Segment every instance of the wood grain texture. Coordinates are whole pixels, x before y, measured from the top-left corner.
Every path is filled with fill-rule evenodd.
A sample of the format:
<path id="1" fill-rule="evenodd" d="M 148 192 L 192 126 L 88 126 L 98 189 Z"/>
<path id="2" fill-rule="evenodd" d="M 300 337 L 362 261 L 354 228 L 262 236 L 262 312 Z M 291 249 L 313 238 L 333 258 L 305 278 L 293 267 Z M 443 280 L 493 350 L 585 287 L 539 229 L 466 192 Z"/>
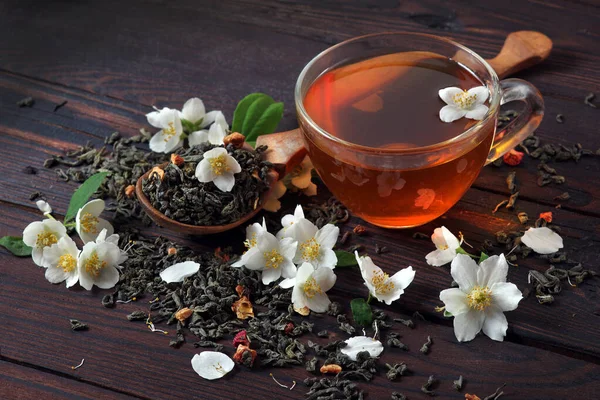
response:
<path id="1" fill-rule="evenodd" d="M 173 334 L 165 335 L 150 332 L 143 323 L 128 322 L 124 316 L 135 309 L 147 310 L 146 299 L 112 309 L 105 309 L 99 304 L 103 291 L 68 290 L 62 285 L 50 285 L 43 276 L 43 271 L 26 259 L 16 259 L 2 249 L 0 255 L 2 290 L 0 294 L 0 324 L 5 328 L 1 344 L 3 357 L 9 360 L 30 363 L 109 388 L 125 389 L 132 395 L 159 399 L 178 399 L 200 396 L 213 399 L 265 399 L 266 393 L 284 399 L 301 399 L 306 388 L 300 383 L 293 392 L 278 388 L 269 376 L 270 371 L 282 382 L 300 381 L 309 375 L 302 368 L 247 371 L 241 368 L 223 380 L 210 382 L 200 378 L 191 370 L 190 359 L 197 351 L 189 342 L 177 351 L 167 345 Z M 510 343 L 498 343 L 481 336 L 469 343 L 457 344 L 451 328 L 435 323 L 415 320 L 416 328 L 412 330 L 396 323 L 391 330 L 402 334 L 402 340 L 411 350 L 386 349 L 381 362 L 406 362 L 413 372 L 399 381 L 390 383 L 382 374 L 369 383 L 359 383 L 373 399 L 386 398 L 394 391 L 402 391 L 411 398 L 427 398 L 418 391 L 429 375 L 434 374 L 441 382 L 437 390 L 441 398 L 465 398 L 451 388 L 452 382 L 461 373 L 467 380 L 465 392 L 487 395 L 505 381 L 510 385 L 504 392 L 514 398 L 537 398 L 570 399 L 574 390 L 584 398 L 593 398 L 600 390 L 600 382 L 596 379 L 600 366 L 531 347 Z M 347 305 L 351 297 L 364 294 L 362 288 L 357 290 L 357 271 L 348 269 L 338 272 L 340 282 L 331 293 L 331 298 Z M 9 218 L 1 217 L 0 224 L 1 231 L 12 231 L 36 217 L 35 213 L 25 210 L 15 215 L 13 206 L 0 204 L 0 215 L 14 214 Z M 402 312 L 412 308 L 409 304 L 419 299 L 408 299 L 424 288 L 423 282 L 416 282 L 399 304 L 388 309 L 391 317 L 407 317 Z M 331 339 L 348 337 L 331 324 L 332 318 L 308 317 L 316 325 L 314 330 L 329 329 Z M 68 318 L 79 319 L 89 324 L 89 332 L 71 332 Z M 435 339 L 430 354 L 424 355 L 417 351 L 429 334 Z M 85 366 L 74 372 L 69 367 L 85 356 Z M 232 355 L 233 347 L 224 339 L 226 353 Z M 312 334 L 303 338 L 320 341 Z M 508 314 L 512 323 L 517 312 Z"/>
<path id="2" fill-rule="evenodd" d="M 14 400 L 37 400 L 42 399 L 63 400 L 114 400 L 125 400 L 138 398 L 88 384 L 83 383 L 76 380 L 41 371 L 9 362 L 0 360 L 0 398 Z"/>

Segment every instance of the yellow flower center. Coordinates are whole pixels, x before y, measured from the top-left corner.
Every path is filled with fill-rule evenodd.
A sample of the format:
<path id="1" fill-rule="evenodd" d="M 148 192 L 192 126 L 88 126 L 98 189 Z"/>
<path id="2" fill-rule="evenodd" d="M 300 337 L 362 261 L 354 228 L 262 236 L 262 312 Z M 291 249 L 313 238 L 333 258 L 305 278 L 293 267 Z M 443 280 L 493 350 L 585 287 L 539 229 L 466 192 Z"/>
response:
<path id="1" fill-rule="evenodd" d="M 307 261 L 312 261 L 316 260 L 319 256 L 320 248 L 320 244 L 316 242 L 315 238 L 311 238 L 300 245 L 300 248 L 302 252 L 302 258 Z"/>
<path id="2" fill-rule="evenodd" d="M 476 310 L 481 311 L 485 310 L 491 304 L 491 300 L 492 292 L 488 287 L 474 286 L 471 291 L 467 296 L 468 301 L 468 305 L 472 308 Z"/>
<path id="3" fill-rule="evenodd" d="M 249 249 L 256 246 L 257 244 L 257 234 L 255 233 L 253 233 L 250 239 L 245 240 L 244 243 L 245 247 L 248 249 Z"/>
<path id="4" fill-rule="evenodd" d="M 281 263 L 283 262 L 284 258 L 277 250 L 273 249 L 273 250 L 266 252 L 263 253 L 263 254 L 265 261 L 265 267 L 268 268 L 272 268 L 274 269 L 279 268 Z"/>
<path id="5" fill-rule="evenodd" d="M 209 159 L 209 161 L 211 169 L 215 175 L 221 175 L 225 172 L 229 171 L 229 167 L 227 165 L 226 154 L 222 154 L 217 157 L 216 157 Z"/>
<path id="6" fill-rule="evenodd" d="M 74 257 L 70 254 L 64 254 L 59 258 L 58 263 L 58 267 L 63 269 L 64 272 L 72 272 L 76 267 L 77 261 L 75 257 Z"/>
<path id="7" fill-rule="evenodd" d="M 381 271 L 377 271 L 372 278 L 372 285 L 374 286 L 376 293 L 381 294 L 386 294 L 393 290 L 395 287 L 394 283 L 389 279 L 389 275 Z"/>
<path id="8" fill-rule="evenodd" d="M 101 270 L 106 267 L 107 264 L 106 261 L 101 261 L 96 251 L 93 251 L 89 258 L 85 260 L 84 265 L 86 272 L 93 276 L 97 278 L 100 274 Z"/>
<path id="9" fill-rule="evenodd" d="M 455 94 L 452 98 L 453 102 L 462 109 L 468 109 L 472 107 L 475 102 L 477 98 L 477 94 L 469 94 L 468 91 L 464 91 L 461 93 Z"/>
<path id="10" fill-rule="evenodd" d="M 314 277 L 311 276 L 311 277 L 307 279 L 302 288 L 308 298 L 312 298 L 317 294 L 321 294 L 323 293 L 321 288 L 316 281 Z"/>
<path id="11" fill-rule="evenodd" d="M 446 250 L 450 247 L 446 244 L 438 246 L 438 249 L 441 250 Z"/>
<path id="12" fill-rule="evenodd" d="M 165 128 L 163 129 L 164 141 L 167 142 L 176 134 L 176 130 L 173 122 L 169 122 L 168 124 L 168 128 Z"/>
<path id="13" fill-rule="evenodd" d="M 54 244 L 58 242 L 57 236 L 52 232 L 48 231 L 45 231 L 37 235 L 36 243 L 36 247 L 38 248 L 42 248 L 53 245 Z"/>
<path id="14" fill-rule="evenodd" d="M 84 233 L 90 233 L 94 234 L 98 233 L 97 229 L 97 225 L 99 221 L 98 217 L 95 216 L 88 212 L 86 212 L 81 216 L 80 221 L 80 225 Z"/>

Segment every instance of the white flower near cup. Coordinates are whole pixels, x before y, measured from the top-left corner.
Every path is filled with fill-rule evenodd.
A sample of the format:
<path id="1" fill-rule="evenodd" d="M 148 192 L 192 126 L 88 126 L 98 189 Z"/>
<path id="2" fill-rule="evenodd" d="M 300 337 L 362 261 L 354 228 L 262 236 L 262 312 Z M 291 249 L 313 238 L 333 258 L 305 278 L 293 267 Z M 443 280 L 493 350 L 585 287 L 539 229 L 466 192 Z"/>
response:
<path id="1" fill-rule="evenodd" d="M 480 86 L 465 90 L 455 87 L 450 87 L 439 90 L 439 96 L 447 105 L 442 108 L 439 113 L 439 118 L 444 122 L 449 123 L 464 117 L 469 119 L 480 120 L 486 115 L 488 108 L 484 103 L 489 98 L 489 92 L 486 86 Z"/>
<path id="2" fill-rule="evenodd" d="M 167 108 L 162 109 L 146 114 L 149 124 L 161 130 L 154 134 L 149 143 L 149 147 L 153 152 L 164 153 L 170 153 L 182 146 L 183 142 L 183 130 L 181 120 L 179 115 L 179 111 Z"/>
<path id="3" fill-rule="evenodd" d="M 205 351 L 201 353 L 194 355 L 191 361 L 192 367 L 197 374 L 205 379 L 210 380 L 220 379 L 232 370 L 235 365 L 234 361 L 224 353 L 212 351 Z"/>
<path id="4" fill-rule="evenodd" d="M 326 294 L 335 284 L 337 277 L 331 268 L 320 268 L 316 269 L 312 264 L 305 262 L 298 269 L 295 278 L 282 280 L 280 287 L 287 288 L 293 287 L 292 294 L 292 302 L 295 311 L 304 316 L 308 315 L 312 311 L 319 313 L 326 312 L 331 302 Z"/>
<path id="5" fill-rule="evenodd" d="M 282 228 L 277 234 L 276 236 L 281 239 L 281 238 L 288 237 L 295 238 L 296 234 L 295 230 L 298 222 L 305 220 L 305 216 L 301 205 L 298 204 L 294 211 L 294 214 L 287 214 L 283 216 L 281 220 Z"/>
<path id="6" fill-rule="evenodd" d="M 197 165 L 195 173 L 196 178 L 201 182 L 205 183 L 209 182 L 213 182 L 217 188 L 224 192 L 230 192 L 235 184 L 234 174 L 241 172 L 241 167 L 235 158 L 229 155 L 226 149 L 221 147 L 217 147 L 205 152 L 202 161 Z"/>
<path id="7" fill-rule="evenodd" d="M 369 256 L 359 256 L 356 250 L 355 255 L 365 286 L 367 286 L 370 295 L 390 306 L 393 301 L 398 300 L 405 290 L 412 282 L 415 276 L 415 270 L 410 266 L 397 272 L 391 277 L 375 264 Z"/>
<path id="8" fill-rule="evenodd" d="M 551 229 L 546 227 L 541 227 L 537 228 L 529 228 L 521 238 L 522 243 L 531 248 L 535 252 L 539 254 L 551 254 L 556 252 L 563 247 L 563 240 L 558 234 Z"/>
<path id="9" fill-rule="evenodd" d="M 457 250 L 461 245 L 461 241 L 445 227 L 444 226 L 435 229 L 431 237 L 432 241 L 435 245 L 437 249 L 431 252 L 426 255 L 426 260 L 429 265 L 436 266 L 441 266 L 451 262 L 457 254 Z"/>
<path id="10" fill-rule="evenodd" d="M 451 273 L 452 277 L 459 287 L 447 289 L 440 292 L 440 299 L 445 305 L 445 310 L 454 316 L 454 330 L 457 340 L 461 342 L 472 340 L 482 330 L 490 338 L 497 341 L 503 341 L 508 325 L 504 312 L 515 310 L 523 297 L 521 292 L 516 285 L 506 282 L 508 270 L 508 264 L 503 254 L 487 258 L 478 266 L 472 258 L 463 254 L 458 254 L 451 263 Z"/>
<path id="11" fill-rule="evenodd" d="M 298 243 L 296 254 L 293 261 L 298 265 L 304 262 L 309 262 L 316 268 L 324 267 L 334 269 L 338 260 L 333 248 L 336 244 L 339 233 L 339 228 L 332 224 L 326 224 L 320 229 L 310 221 L 306 219 L 300 219 L 294 226 L 292 239 L 296 240 Z"/>
<path id="12" fill-rule="evenodd" d="M 215 145 L 223 145 L 223 140 L 227 134 L 227 124 L 224 119 L 224 115 L 220 111 L 219 113 L 223 118 L 219 117 L 219 122 L 215 121 L 208 130 L 202 130 L 193 132 L 189 135 L 188 140 L 190 146 L 194 146 L 199 145 L 203 143 L 209 143 Z"/>
<path id="13" fill-rule="evenodd" d="M 111 236 L 114 232 L 113 226 L 106 220 L 100 217 L 101 213 L 104 211 L 105 203 L 103 199 L 94 199 L 87 203 L 77 211 L 75 228 L 84 244 L 93 241 L 95 241 L 102 230 L 106 230 L 106 236 Z"/>

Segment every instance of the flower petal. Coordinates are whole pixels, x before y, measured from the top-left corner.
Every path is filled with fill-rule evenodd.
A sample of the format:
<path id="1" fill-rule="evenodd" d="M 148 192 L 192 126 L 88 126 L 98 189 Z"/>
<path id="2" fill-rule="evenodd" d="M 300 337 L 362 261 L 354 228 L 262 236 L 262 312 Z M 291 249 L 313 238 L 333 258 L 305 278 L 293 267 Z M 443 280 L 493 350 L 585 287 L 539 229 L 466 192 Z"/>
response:
<path id="1" fill-rule="evenodd" d="M 197 165 L 195 172 L 195 176 L 200 182 L 205 183 L 213 181 L 215 179 L 216 175 L 210 166 L 209 160 L 205 158 L 199 163 Z"/>
<path id="2" fill-rule="evenodd" d="M 439 298 L 444 304 L 446 310 L 454 316 L 459 315 L 465 313 L 469 311 L 467 296 L 464 292 L 457 288 L 449 288 L 451 289 L 446 289 L 440 292 Z"/>
<path id="3" fill-rule="evenodd" d="M 105 207 L 105 201 L 101 199 L 95 199 L 88 202 L 80 209 L 81 213 L 89 213 L 94 216 L 97 217 L 104 211 Z"/>
<path id="4" fill-rule="evenodd" d="M 213 182 L 218 189 L 224 192 L 230 192 L 233 188 L 235 184 L 235 179 L 232 173 L 224 173 L 223 174 L 215 176 Z"/>
<path id="5" fill-rule="evenodd" d="M 518 306 L 518 304 L 523 298 L 522 292 L 519 290 L 515 284 L 506 282 L 498 282 L 491 286 L 492 299 L 493 304 L 497 306 L 501 311 L 510 311 L 515 310 Z"/>
<path id="6" fill-rule="evenodd" d="M 43 221 L 36 221 L 31 223 L 24 229 L 23 234 L 23 242 L 30 247 L 36 248 L 37 236 L 43 231 L 45 226 Z"/>
<path id="7" fill-rule="evenodd" d="M 505 259 L 504 254 L 500 254 L 500 256 L 496 255 L 490 257 L 480 263 L 477 273 L 477 281 L 479 285 L 490 287 L 494 284 L 500 282 L 506 282 L 508 271 L 508 264 Z"/>
<path id="8" fill-rule="evenodd" d="M 337 277 L 331 268 L 318 268 L 311 274 L 323 292 L 329 291 L 334 285 L 336 281 Z"/>
<path id="9" fill-rule="evenodd" d="M 550 254 L 557 251 L 563 247 L 563 240 L 556 232 L 546 227 L 542 227 L 538 228 L 529 228 L 521 238 L 522 243 L 529 247 L 538 254 Z"/>
<path id="10" fill-rule="evenodd" d="M 473 286 L 477 286 L 477 271 L 478 267 L 475 261 L 469 256 L 462 254 L 457 254 L 453 260 L 451 266 L 451 274 L 453 278 L 458 284 L 460 289 L 465 292 L 469 292 Z"/>
<path id="11" fill-rule="evenodd" d="M 325 224 L 315 235 L 315 240 L 323 247 L 330 249 L 334 247 L 337 241 L 339 234 L 340 228 L 332 224 Z"/>
<path id="12" fill-rule="evenodd" d="M 471 96 L 475 95 L 475 104 L 480 105 L 482 105 L 488 99 L 489 95 L 489 91 L 487 87 L 485 86 L 477 86 L 479 87 L 475 87 L 468 90 L 468 94 Z"/>
<path id="13" fill-rule="evenodd" d="M 339 350 L 353 361 L 356 361 L 358 353 L 364 351 L 368 351 L 371 357 L 376 357 L 380 355 L 383 350 L 383 346 L 381 342 L 370 337 L 364 336 L 356 336 L 344 341 L 347 345 Z"/>
<path id="14" fill-rule="evenodd" d="M 186 278 L 195 274 L 199 271 L 200 265 L 199 263 L 191 261 L 186 261 L 179 263 L 175 264 L 167 268 L 160 273 L 160 276 L 162 280 L 168 283 L 175 282 L 182 282 Z"/>
<path id="15" fill-rule="evenodd" d="M 309 240 L 314 238 L 318 231 L 318 228 L 310 221 L 306 219 L 302 218 L 293 223 L 292 225 L 288 226 L 284 234 L 284 236 L 291 238 L 297 241 L 301 244 Z"/>
<path id="16" fill-rule="evenodd" d="M 222 126 L 218 124 L 212 124 L 208 132 L 208 139 L 211 144 L 216 145 L 221 145 L 223 144 L 223 140 L 226 136 L 226 132 Z"/>
<path id="17" fill-rule="evenodd" d="M 468 111 L 465 115 L 466 118 L 476 120 L 481 120 L 484 118 L 488 111 L 488 107 L 485 105 L 477 105 L 472 109 Z"/>
<path id="18" fill-rule="evenodd" d="M 45 276 L 47 280 L 51 283 L 55 284 L 60 283 L 67 279 L 68 274 L 61 268 L 55 266 L 51 266 L 46 269 Z"/>
<path id="19" fill-rule="evenodd" d="M 441 99 L 447 104 L 449 105 L 453 105 L 454 104 L 453 97 L 457 95 L 459 95 L 463 93 L 463 89 L 456 87 L 450 87 L 439 90 L 438 94 Z"/>
<path id="20" fill-rule="evenodd" d="M 279 279 L 281 276 L 282 271 L 281 268 L 266 268 L 262 270 L 262 282 L 264 285 L 268 285 L 273 282 Z"/>
<path id="21" fill-rule="evenodd" d="M 459 246 L 460 248 L 460 242 L 458 238 L 449 230 L 444 226 L 442 226 L 441 229 L 441 233 L 444 239 L 446 245 L 449 249 L 456 250 Z"/>
<path id="22" fill-rule="evenodd" d="M 455 335 L 458 341 L 463 342 L 472 340 L 481 330 L 483 326 L 485 318 L 484 312 L 473 310 L 469 310 L 468 312 L 459 314 L 454 316 L 454 323 L 453 321 Z"/>
<path id="23" fill-rule="evenodd" d="M 244 254 L 241 261 L 243 261 L 246 268 L 253 270 L 263 270 L 265 267 L 265 262 L 264 258 L 263 251 L 260 251 L 258 247 L 253 247 Z M 245 256 L 245 261 L 244 259 Z"/>
<path id="24" fill-rule="evenodd" d="M 299 286 L 304 284 L 308 278 L 312 275 L 315 270 L 314 266 L 311 263 L 305 262 L 301 264 L 297 271 L 296 278 L 296 286 Z"/>
<path id="25" fill-rule="evenodd" d="M 454 258 L 457 253 L 449 248 L 444 250 L 435 250 L 431 252 L 426 255 L 426 260 L 429 265 L 436 266 L 441 266 L 451 262 Z"/>
<path id="26" fill-rule="evenodd" d="M 44 214 L 49 214 L 53 211 L 49 203 L 43 200 L 37 200 L 36 203 L 36 205 L 40 211 Z"/>
<path id="27" fill-rule="evenodd" d="M 327 311 L 331 302 L 326 293 L 317 293 L 312 297 L 306 297 L 305 302 L 306 306 L 312 311 L 319 313 L 323 313 Z"/>
<path id="28" fill-rule="evenodd" d="M 238 162 L 235 158 L 231 156 L 227 156 L 226 160 L 227 162 L 227 167 L 229 168 L 229 172 L 233 173 L 234 174 L 241 172 L 241 167 Z"/>
<path id="29" fill-rule="evenodd" d="M 233 360 L 223 353 L 212 351 L 205 351 L 201 353 L 194 355 L 191 361 L 192 369 L 200 376 L 208 380 L 220 379 L 228 373 L 234 368 L 234 364 Z"/>
<path id="30" fill-rule="evenodd" d="M 152 151 L 158 153 L 165 153 L 166 151 L 166 144 L 165 140 L 166 136 L 162 130 L 160 130 L 152 136 L 151 140 L 150 138 L 149 146 Z"/>
<path id="31" fill-rule="evenodd" d="M 118 269 L 113 266 L 107 266 L 101 270 L 101 272 L 95 280 L 94 284 L 98 287 L 102 289 L 108 289 L 112 288 L 116 285 L 119 280 L 119 274 Z"/>
<path id="32" fill-rule="evenodd" d="M 78 282 L 79 278 L 79 274 L 77 269 L 76 269 L 70 274 L 68 274 L 66 281 L 66 287 L 69 288 L 73 286 Z"/>
<path id="33" fill-rule="evenodd" d="M 390 278 L 393 283 L 395 287 L 403 290 L 407 288 L 411 284 L 414 279 L 416 272 L 410 265 L 408 268 L 404 268 L 397 272 Z"/>
<path id="34" fill-rule="evenodd" d="M 183 118 L 193 123 L 195 123 L 201 119 L 205 117 L 206 112 L 205 111 L 205 107 L 201 99 L 197 98 L 191 98 L 187 100 L 183 106 L 181 114 Z"/>
<path id="35" fill-rule="evenodd" d="M 294 287 L 296 282 L 296 278 L 295 277 L 293 278 L 287 278 L 282 280 L 279 284 L 279 286 L 285 289 L 289 288 Z"/>
<path id="36" fill-rule="evenodd" d="M 199 130 L 201 131 L 196 131 L 191 133 L 188 137 L 188 142 L 190 147 L 197 146 L 204 143 L 208 142 L 208 131 L 206 130 Z"/>
<path id="37" fill-rule="evenodd" d="M 287 279 L 291 279 L 295 277 L 297 272 L 297 269 L 293 262 L 290 261 L 290 259 L 286 259 L 280 267 L 281 271 L 281 276 Z"/>
<path id="38" fill-rule="evenodd" d="M 284 238 L 280 240 L 279 245 L 281 255 L 285 258 L 291 260 L 293 259 L 295 254 L 296 254 L 298 242 L 291 238 Z"/>
<path id="39" fill-rule="evenodd" d="M 453 105 L 446 105 L 440 110 L 439 115 L 440 120 L 447 123 L 452 122 L 461 118 L 465 116 L 467 112 Z"/>
<path id="40" fill-rule="evenodd" d="M 332 249 L 325 248 L 320 251 L 320 257 L 316 263 L 318 268 L 327 268 L 334 269 L 336 266 L 338 261 L 337 257 L 335 253 Z"/>
<path id="41" fill-rule="evenodd" d="M 494 340 L 499 341 L 503 341 L 508 327 L 508 323 L 506 318 L 502 311 L 498 307 L 490 306 L 485 312 L 485 320 L 483 326 L 483 330 L 484 334 Z"/>

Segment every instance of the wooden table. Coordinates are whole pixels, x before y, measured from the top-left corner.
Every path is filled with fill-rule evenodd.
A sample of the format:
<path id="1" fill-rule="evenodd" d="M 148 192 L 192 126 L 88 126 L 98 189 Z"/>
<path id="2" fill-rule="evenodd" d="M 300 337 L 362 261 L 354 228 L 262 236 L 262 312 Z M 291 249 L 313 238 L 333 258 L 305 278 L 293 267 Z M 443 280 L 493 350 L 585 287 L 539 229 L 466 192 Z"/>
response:
<path id="1" fill-rule="evenodd" d="M 600 2 L 591 0 L 445 2 L 437 0 L 405 1 L 312 1 L 302 5 L 289 1 L 103 1 L 91 2 L 51 2 L 11 1 L 0 4 L 0 211 L 0 235 L 18 235 L 28 223 L 41 217 L 29 197 L 34 190 L 43 191 L 58 214 L 64 213 L 75 184 L 58 182 L 55 173 L 42 167 L 42 158 L 90 142 L 97 145 L 115 129 L 128 136 L 147 126 L 144 115 L 153 105 L 180 107 L 187 98 L 200 96 L 209 109 L 222 109 L 230 122 L 236 102 L 249 92 L 262 91 L 287 104 L 280 130 L 296 127 L 292 90 L 300 70 L 316 53 L 344 39 L 366 33 L 394 30 L 425 32 L 451 37 L 487 57 L 495 55 L 509 31 L 538 30 L 553 38 L 556 47 L 548 61 L 517 76 L 536 84 L 546 99 L 546 116 L 537 133 L 544 142 L 562 144 L 580 143 L 594 151 L 600 147 L 600 110 L 583 104 L 588 92 L 600 92 Z M 529 158 L 515 168 L 521 189 L 517 210 L 490 213 L 494 206 L 509 194 L 504 181 L 510 167 L 487 167 L 462 200 L 439 220 L 411 231 L 388 231 L 368 226 L 369 234 L 354 242 L 365 244 L 372 255 L 375 242 L 391 251 L 373 258 L 389 272 L 411 264 L 417 271 L 416 279 L 400 302 L 384 309 L 393 317 L 420 311 L 430 322 L 418 322 L 414 331 L 397 324 L 392 329 L 401 333 L 411 351 L 385 350 L 383 362 L 406 361 L 414 374 L 390 383 L 383 374 L 361 385 L 371 399 L 389 399 L 392 391 L 404 392 L 412 400 L 428 397 L 419 390 L 430 374 L 441 380 L 436 389 L 440 398 L 464 398 L 465 391 L 484 397 L 506 382 L 506 399 L 600 399 L 600 287 L 598 278 L 564 290 L 551 305 L 539 305 L 533 295 L 523 301 L 517 310 L 508 314 L 509 330 L 504 344 L 480 336 L 468 343 L 457 344 L 450 322 L 434 312 L 440 290 L 450 286 L 448 268 L 429 267 L 423 256 L 433 248 L 430 241 L 412 239 L 414 231 L 428 233 L 443 224 L 455 232 L 460 231 L 476 246 L 500 231 L 517 227 L 516 211 L 526 211 L 530 216 L 552 210 L 570 255 L 600 273 L 600 161 L 596 156 L 555 165 L 568 182 L 540 189 L 536 184 L 537 162 Z M 292 392 L 277 386 L 269 376 L 270 371 L 285 384 L 308 376 L 302 368 L 246 371 L 243 367 L 223 381 L 204 381 L 190 367 L 190 358 L 198 351 L 188 343 L 178 350 L 168 347 L 169 338 L 127 321 L 124 315 L 147 306 L 139 302 L 105 310 L 100 303 L 103 291 L 70 290 L 47 283 L 41 270 L 28 259 L 19 259 L 0 248 L 0 399 L 132 399 L 218 398 L 227 399 L 302 398 L 307 389 L 300 383 Z M 200 250 L 241 241 L 241 232 L 194 240 L 155 228 L 147 233 L 175 238 Z M 360 280 L 357 270 L 339 271 L 339 281 L 330 296 L 347 307 Z M 526 289 L 528 269 L 544 270 L 548 264 L 529 257 L 510 270 L 509 277 L 521 290 Z M 68 318 L 82 319 L 92 327 L 86 332 L 71 332 Z M 429 356 L 417 352 L 428 334 L 436 341 Z M 462 394 L 452 390 L 452 382 L 461 373 L 467 382 Z M 18 108 L 15 103 L 26 95 L 35 97 L 33 108 Z M 558 210 L 554 198 L 566 190 L 572 197 Z M 26 165 L 39 169 L 35 176 L 23 173 Z M 354 218 L 341 229 L 350 230 L 361 220 Z M 335 338 L 348 337 L 329 323 Z M 84 358 L 86 364 L 75 372 L 70 368 Z M 562 125 L 554 119 L 557 113 L 565 115 Z M 54 112 L 54 106 L 66 100 L 68 104 Z"/>

